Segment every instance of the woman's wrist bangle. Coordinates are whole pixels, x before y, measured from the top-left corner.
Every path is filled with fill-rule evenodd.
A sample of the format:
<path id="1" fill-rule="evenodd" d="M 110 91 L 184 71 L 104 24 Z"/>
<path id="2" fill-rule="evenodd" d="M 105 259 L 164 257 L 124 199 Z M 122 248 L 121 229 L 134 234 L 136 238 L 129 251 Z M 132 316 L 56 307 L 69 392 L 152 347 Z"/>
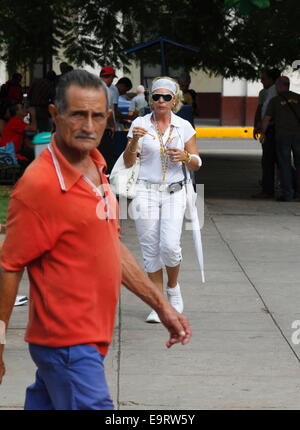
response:
<path id="1" fill-rule="evenodd" d="M 186 159 L 182 161 L 184 162 L 182 163 L 189 163 L 191 160 L 191 154 L 189 154 L 189 152 L 185 150 L 184 153 L 185 151 Z"/>
<path id="2" fill-rule="evenodd" d="M 198 163 L 198 167 L 201 167 L 202 163 L 202 161 L 200 157 L 201 156 L 199 156 L 195 154 L 190 154 L 190 161 L 194 158 L 196 159 Z"/>

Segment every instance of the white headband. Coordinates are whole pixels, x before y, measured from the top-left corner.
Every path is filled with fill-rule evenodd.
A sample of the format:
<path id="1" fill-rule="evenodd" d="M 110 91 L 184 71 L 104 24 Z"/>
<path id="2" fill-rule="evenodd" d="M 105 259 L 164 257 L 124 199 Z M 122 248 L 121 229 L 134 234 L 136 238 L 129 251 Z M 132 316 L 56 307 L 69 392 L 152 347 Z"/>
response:
<path id="1" fill-rule="evenodd" d="M 166 89 L 170 91 L 175 95 L 176 93 L 176 87 L 174 83 L 171 80 L 167 79 L 159 79 L 153 83 L 151 92 L 153 92 L 158 89 Z"/>

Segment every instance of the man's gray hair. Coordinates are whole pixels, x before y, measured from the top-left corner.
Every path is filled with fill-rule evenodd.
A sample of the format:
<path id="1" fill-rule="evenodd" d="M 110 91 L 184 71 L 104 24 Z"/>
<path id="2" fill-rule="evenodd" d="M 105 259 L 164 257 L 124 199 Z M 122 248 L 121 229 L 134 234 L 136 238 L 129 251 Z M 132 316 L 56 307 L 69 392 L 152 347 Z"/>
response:
<path id="1" fill-rule="evenodd" d="M 97 76 L 84 70 L 74 70 L 67 73 L 60 77 L 56 90 L 55 101 L 54 103 L 59 113 L 62 113 L 66 111 L 68 107 L 66 93 L 69 87 L 73 85 L 82 88 L 94 88 L 98 90 L 102 89 L 104 91 L 106 98 L 106 112 L 110 106 L 110 96 L 108 88 L 104 82 Z"/>

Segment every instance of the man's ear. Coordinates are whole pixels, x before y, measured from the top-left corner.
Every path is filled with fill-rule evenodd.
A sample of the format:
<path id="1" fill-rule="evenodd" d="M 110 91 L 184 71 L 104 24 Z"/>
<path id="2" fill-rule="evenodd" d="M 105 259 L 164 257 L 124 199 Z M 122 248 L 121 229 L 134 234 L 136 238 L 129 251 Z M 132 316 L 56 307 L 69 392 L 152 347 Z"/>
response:
<path id="1" fill-rule="evenodd" d="M 56 123 L 56 120 L 58 113 L 56 106 L 54 104 L 50 104 L 48 107 L 48 110 L 54 123 Z"/>

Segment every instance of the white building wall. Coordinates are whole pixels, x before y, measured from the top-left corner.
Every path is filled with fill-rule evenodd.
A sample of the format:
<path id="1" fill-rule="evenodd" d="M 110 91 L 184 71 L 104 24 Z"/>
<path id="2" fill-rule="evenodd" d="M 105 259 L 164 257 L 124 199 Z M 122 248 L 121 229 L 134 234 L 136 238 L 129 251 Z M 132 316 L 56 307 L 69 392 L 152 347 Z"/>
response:
<path id="1" fill-rule="evenodd" d="M 132 62 L 130 66 L 129 67 L 130 71 L 126 73 L 124 72 L 120 77 L 124 76 L 129 78 L 132 82 L 133 87 L 132 88 L 130 91 L 130 92 L 135 93 L 138 85 L 142 84 L 142 82 L 140 82 L 140 66 L 138 62 Z"/>
<path id="2" fill-rule="evenodd" d="M 233 97 L 231 96 L 239 97 L 246 96 L 247 94 L 247 81 L 242 79 L 223 79 L 223 82 L 222 95 L 226 97 Z"/>
<path id="3" fill-rule="evenodd" d="M 210 75 L 202 71 L 194 71 L 190 73 L 191 78 L 191 82 L 190 87 L 197 92 L 206 93 L 221 93 L 222 89 L 222 77 L 218 76 Z M 133 86 L 133 91 L 135 91 L 136 86 L 140 84 L 140 68 L 139 63 L 134 62 L 129 66 L 130 72 L 123 75 L 128 77 L 132 80 Z M 160 76 L 160 71 L 156 71 L 156 76 Z M 153 66 L 153 70 L 160 68 L 156 66 Z M 151 66 L 148 66 L 148 69 L 151 70 Z"/>
<path id="4" fill-rule="evenodd" d="M 286 70 L 285 70 L 283 74 L 286 76 L 288 76 L 290 80 L 290 90 L 300 94 L 300 73 L 299 69 L 297 70 L 293 70 L 291 67 Z"/>
<path id="5" fill-rule="evenodd" d="M 247 84 L 247 96 L 250 97 L 258 97 L 259 92 L 263 89 L 263 87 L 260 81 L 248 81 Z"/>
<path id="6" fill-rule="evenodd" d="M 190 74 L 191 76 L 191 83 L 190 88 L 191 88 L 197 92 L 206 93 L 221 93 L 222 91 L 222 77 L 220 76 L 216 76 L 212 75 L 212 76 L 202 71 L 195 71 Z"/>
<path id="7" fill-rule="evenodd" d="M 1 85 L 7 81 L 8 77 L 5 64 L 4 62 L 0 62 L 0 85 Z"/>

